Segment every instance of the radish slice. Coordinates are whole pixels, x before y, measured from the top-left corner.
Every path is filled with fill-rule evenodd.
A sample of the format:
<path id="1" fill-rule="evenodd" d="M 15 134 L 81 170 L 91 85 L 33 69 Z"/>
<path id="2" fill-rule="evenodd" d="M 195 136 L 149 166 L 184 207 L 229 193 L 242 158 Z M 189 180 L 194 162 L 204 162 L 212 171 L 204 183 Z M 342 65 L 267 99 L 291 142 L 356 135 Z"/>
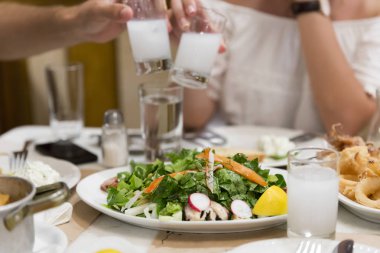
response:
<path id="1" fill-rule="evenodd" d="M 240 200 L 233 200 L 231 204 L 231 211 L 239 218 L 246 219 L 252 217 L 252 213 L 251 209 L 248 204 L 244 201 Z"/>
<path id="2" fill-rule="evenodd" d="M 190 207 L 196 211 L 200 212 L 205 210 L 209 208 L 211 202 L 208 196 L 202 193 L 194 193 L 190 195 L 189 194 L 188 202 Z"/>

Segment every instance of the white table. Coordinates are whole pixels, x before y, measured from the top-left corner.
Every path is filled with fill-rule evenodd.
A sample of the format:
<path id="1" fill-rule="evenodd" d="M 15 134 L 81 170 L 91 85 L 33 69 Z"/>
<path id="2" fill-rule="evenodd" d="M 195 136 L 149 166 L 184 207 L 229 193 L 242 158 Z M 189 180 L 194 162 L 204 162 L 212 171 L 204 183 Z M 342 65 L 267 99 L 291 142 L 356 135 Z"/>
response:
<path id="1" fill-rule="evenodd" d="M 195 252 L 222 252 L 244 243 L 257 240 L 286 237 L 286 226 L 284 225 L 268 230 L 230 234 L 191 234 L 149 230 L 124 223 L 97 212 L 86 205 L 74 194 L 71 201 L 74 205 L 74 215 L 71 222 L 60 227 L 67 235 L 70 243 L 67 252 L 79 253 L 86 252 L 86 248 L 97 243 L 107 244 L 107 241 L 118 240 L 130 247 L 128 252 Z M 356 241 L 380 248 L 380 224 L 371 223 L 357 217 L 340 206 L 339 210 L 336 239 L 352 238 Z M 0 152 L 17 150 L 21 148 L 25 140 L 32 138 L 42 143 L 53 140 L 49 127 L 45 126 L 23 126 L 11 130 L 0 136 Z M 271 130 L 267 128 L 238 127 L 236 128 L 220 128 L 214 130 L 221 134 L 227 134 L 229 144 L 249 143 L 249 136 Z M 99 128 L 86 128 L 77 143 L 95 153 L 100 157 L 100 148 L 96 145 L 97 140 L 92 135 L 101 133 Z M 84 175 L 96 171 L 104 169 L 100 163 L 92 163 L 79 166 Z M 291 130 L 281 129 L 273 129 L 279 133 L 290 136 L 299 133 Z M 131 157 L 138 160 L 144 157 Z"/>

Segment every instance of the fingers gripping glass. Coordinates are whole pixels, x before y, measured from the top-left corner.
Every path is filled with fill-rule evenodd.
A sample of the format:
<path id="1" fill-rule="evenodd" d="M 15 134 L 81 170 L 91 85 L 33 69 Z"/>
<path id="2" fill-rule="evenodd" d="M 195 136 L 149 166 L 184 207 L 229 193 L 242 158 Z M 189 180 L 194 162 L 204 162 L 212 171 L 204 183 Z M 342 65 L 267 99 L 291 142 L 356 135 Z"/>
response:
<path id="1" fill-rule="evenodd" d="M 134 14 L 133 19 L 127 22 L 127 28 L 137 75 L 149 74 L 164 71 L 170 69 L 172 64 L 169 37 L 167 26 L 166 13 L 166 4 L 165 0 L 128 0 L 123 2 L 132 9 Z"/>
<path id="2" fill-rule="evenodd" d="M 182 34 L 174 66 L 171 72 L 171 77 L 172 81 L 184 86 L 192 88 L 206 88 L 206 84 L 213 68 L 218 52 L 220 46 L 222 42 L 222 34 L 226 21 L 225 17 L 212 9 L 200 8 L 196 14 L 189 18 L 190 25 L 189 29 Z"/>

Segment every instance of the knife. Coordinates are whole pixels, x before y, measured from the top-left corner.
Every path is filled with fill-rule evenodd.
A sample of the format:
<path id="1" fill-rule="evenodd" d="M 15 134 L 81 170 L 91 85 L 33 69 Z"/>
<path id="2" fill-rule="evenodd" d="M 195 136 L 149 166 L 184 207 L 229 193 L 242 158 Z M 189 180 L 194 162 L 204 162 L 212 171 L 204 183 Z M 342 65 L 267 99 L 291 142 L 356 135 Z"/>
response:
<path id="1" fill-rule="evenodd" d="M 350 239 L 346 239 L 346 240 L 341 241 L 334 249 L 332 253 L 352 253 L 353 251 L 353 249 L 354 241 Z"/>

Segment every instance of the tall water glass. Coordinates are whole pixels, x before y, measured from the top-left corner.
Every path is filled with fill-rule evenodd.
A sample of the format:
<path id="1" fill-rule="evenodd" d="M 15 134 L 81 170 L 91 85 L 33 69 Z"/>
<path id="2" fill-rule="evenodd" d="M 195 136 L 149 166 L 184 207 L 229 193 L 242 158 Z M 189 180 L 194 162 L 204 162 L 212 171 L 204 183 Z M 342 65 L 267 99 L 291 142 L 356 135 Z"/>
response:
<path id="1" fill-rule="evenodd" d="M 287 185 L 288 203 L 288 226 L 287 231 L 289 237 L 317 237 L 330 238 L 334 236 L 336 225 L 338 209 L 338 192 L 339 174 L 337 165 L 339 156 L 338 152 L 329 149 L 319 148 L 300 148 L 289 151 L 288 156 L 288 181 Z"/>
<path id="2" fill-rule="evenodd" d="M 81 63 L 74 63 L 72 64 L 62 64 L 50 65 L 46 67 L 46 75 L 48 87 L 48 99 L 50 118 L 50 126 L 54 134 L 59 141 L 66 142 L 71 140 L 79 136 L 83 127 L 83 67 Z"/>
<path id="3" fill-rule="evenodd" d="M 145 153 L 147 161 L 152 161 L 158 158 L 160 159 L 164 159 L 166 153 L 178 151 L 181 147 L 181 142 L 183 130 L 183 114 L 182 110 L 183 92 L 183 87 L 179 86 L 168 86 L 164 83 L 144 83 L 140 85 L 139 90 L 141 117 L 141 123 L 142 135 L 145 142 Z"/>
<path id="4" fill-rule="evenodd" d="M 132 8 L 134 14 L 133 19 L 127 22 L 127 28 L 133 56 L 135 62 L 136 74 L 139 75 L 158 72 L 170 69 L 172 64 L 169 37 L 167 26 L 166 13 L 166 4 L 165 0 L 125 0 L 125 3 Z"/>
<path id="5" fill-rule="evenodd" d="M 171 77 L 172 81 L 184 86 L 191 88 L 206 88 L 206 84 L 210 75 L 220 47 L 222 42 L 222 34 L 226 21 L 226 17 L 211 9 L 199 8 L 197 13 L 189 19 L 190 25 L 189 30 L 182 34 L 174 65 L 171 71 Z"/>

